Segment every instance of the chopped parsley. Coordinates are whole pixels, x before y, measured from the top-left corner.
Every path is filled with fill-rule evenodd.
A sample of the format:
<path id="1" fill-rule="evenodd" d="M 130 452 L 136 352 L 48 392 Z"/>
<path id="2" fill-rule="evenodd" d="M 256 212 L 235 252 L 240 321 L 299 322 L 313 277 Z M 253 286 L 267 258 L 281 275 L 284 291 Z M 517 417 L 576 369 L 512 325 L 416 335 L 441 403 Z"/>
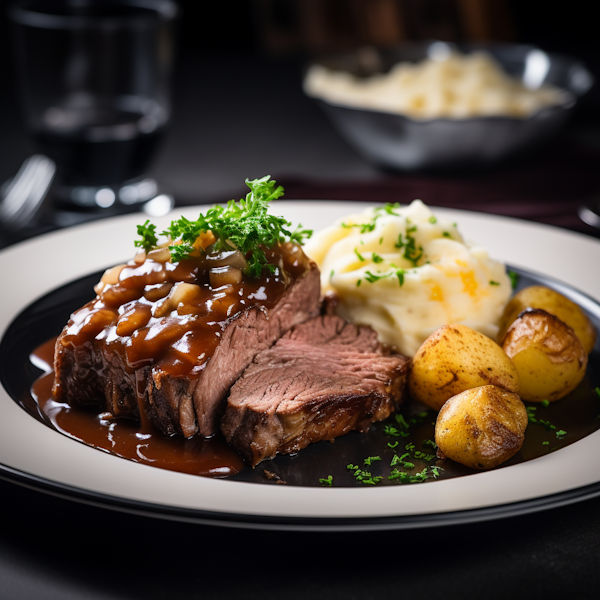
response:
<path id="1" fill-rule="evenodd" d="M 496 281 L 490 280 L 489 283 L 490 285 L 495 286 L 499 286 L 500 284 L 500 283 Z"/>
<path id="2" fill-rule="evenodd" d="M 429 454 L 416 450 L 415 449 L 414 456 L 416 458 L 422 459 L 426 461 L 430 461 L 434 459 L 436 455 Z"/>
<path id="3" fill-rule="evenodd" d="M 538 423 L 536 416 L 537 407 L 531 406 L 526 406 L 528 421 L 530 423 L 534 423 L 534 424 Z"/>
<path id="4" fill-rule="evenodd" d="M 405 418 L 403 417 L 401 413 L 397 413 L 394 415 L 394 419 L 396 419 L 396 423 L 397 423 L 406 429 L 410 428 L 408 423 L 407 423 Z"/>
<path id="5" fill-rule="evenodd" d="M 546 432 L 554 431 L 557 439 L 563 439 L 567 434 L 566 430 L 559 429 L 553 424 L 549 421 L 545 419 L 538 419 L 536 413 L 538 407 L 532 406 L 527 406 L 526 409 L 529 423 L 537 424 L 545 428 Z M 550 403 L 546 399 L 542 403 L 546 408 Z M 542 444 L 547 445 L 545 442 Z"/>
<path id="6" fill-rule="evenodd" d="M 444 471 L 444 469 L 440 467 L 436 466 L 432 466 L 431 468 L 430 466 L 430 471 L 433 477 L 436 478 L 439 476 L 441 471 Z"/>
<path id="7" fill-rule="evenodd" d="M 379 263 L 383 262 L 384 259 L 379 255 L 373 252 L 371 258 L 374 263 Z"/>
<path id="8" fill-rule="evenodd" d="M 396 412 L 395 417 L 396 422 L 406 429 L 408 429 L 409 425 L 401 413 L 397 413 Z"/>
<path id="9" fill-rule="evenodd" d="M 395 453 L 390 463 L 390 466 L 395 466 L 403 463 L 405 458 L 409 457 L 409 453 L 406 453 L 401 456 L 396 455 Z"/>
<path id="10" fill-rule="evenodd" d="M 333 477 L 334 476 L 330 475 L 326 478 L 320 478 L 319 480 L 319 484 L 320 482 L 322 486 L 327 487 L 332 487 L 333 483 Z"/>
<path id="11" fill-rule="evenodd" d="M 397 428 L 390 425 L 385 425 L 384 428 L 384 434 L 392 436 L 399 437 L 400 434 Z"/>
<path id="12" fill-rule="evenodd" d="M 428 470 L 426 466 L 422 471 L 412 475 L 398 469 L 393 470 L 388 477 L 389 480 L 398 479 L 403 483 L 420 483 L 424 481 L 428 478 Z"/>
<path id="13" fill-rule="evenodd" d="M 368 471 L 361 469 L 358 465 L 348 464 L 347 469 L 353 472 L 353 474 L 357 482 L 359 482 L 364 485 L 375 485 L 380 482 L 384 478 L 381 476 L 374 476 Z"/>
<path id="14" fill-rule="evenodd" d="M 373 486 L 388 482 L 392 484 L 404 484 L 421 483 L 427 480 L 437 479 L 445 469 L 431 463 L 437 458 L 435 454 L 417 450 L 415 443 L 408 441 L 401 447 L 399 439 L 387 442 L 387 448 L 381 456 L 368 456 L 356 464 L 347 464 L 346 469 L 355 481 L 362 486 Z M 410 435 L 409 431 L 413 425 L 419 425 L 429 418 L 431 411 L 423 411 L 414 415 L 404 415 L 400 413 L 393 414 L 393 420 L 397 426 L 383 423 L 383 430 L 384 434 L 397 438 Z M 433 439 L 426 439 L 418 442 L 437 450 L 437 445 Z M 321 485 L 327 486 L 331 485 L 332 477 L 320 480 Z"/>
<path id="15" fill-rule="evenodd" d="M 365 272 L 365 280 L 370 283 L 374 283 L 380 280 L 396 275 L 400 286 L 404 285 L 404 276 L 406 272 L 405 270 L 400 268 L 395 269 L 387 272 L 380 272 L 374 273 L 370 270 Z"/>
<path id="16" fill-rule="evenodd" d="M 540 425 L 545 426 L 543 427 L 547 430 L 545 431 L 555 430 L 557 429 L 556 426 L 549 422 L 550 421 L 540 419 L 539 421 L 538 421 Z"/>
<path id="17" fill-rule="evenodd" d="M 378 213 L 384 212 L 391 215 L 396 216 L 401 216 L 394 211 L 401 208 L 401 203 L 395 202 L 397 203 L 386 203 L 385 205 L 381 206 L 375 208 L 375 212 Z"/>
<path id="18" fill-rule="evenodd" d="M 401 207 L 401 203 L 388 203 L 382 206 L 379 206 L 374 209 L 374 215 L 371 220 L 364 223 L 349 224 L 344 222 L 340 223 L 342 227 L 347 229 L 354 228 L 358 229 L 361 234 L 373 232 L 376 228 L 377 220 L 383 213 L 395 216 L 401 216 L 395 211 Z M 383 237 L 380 237 L 379 244 L 383 244 Z"/>
<path id="19" fill-rule="evenodd" d="M 410 423 L 416 424 L 418 423 L 422 423 L 424 419 L 428 417 L 428 413 L 427 411 L 423 411 L 409 418 Z"/>
<path id="20" fill-rule="evenodd" d="M 355 247 L 354 252 L 360 261 L 363 262 L 365 261 L 365 259 L 359 252 L 357 248 L 356 249 Z"/>
<path id="21" fill-rule="evenodd" d="M 195 249 L 193 244 L 202 232 L 212 232 L 216 239 L 214 246 L 215 252 L 236 248 L 245 256 L 248 264 L 245 273 L 252 278 L 258 278 L 264 268 L 275 270 L 275 266 L 268 263 L 264 247 L 269 248 L 280 242 L 290 241 L 299 244 L 312 235 L 312 231 L 305 229 L 300 225 L 293 231 L 288 228 L 292 225 L 282 217 L 278 217 L 268 214 L 269 202 L 282 196 L 284 191 L 282 186 L 276 186 L 276 182 L 267 176 L 258 179 L 245 181 L 251 191 L 245 197 L 237 202 L 231 199 L 226 207 L 215 206 L 199 216 L 195 222 L 184 217 L 174 221 L 162 234 L 167 236 L 173 241 L 169 246 L 172 262 L 178 262 L 188 257 Z M 157 245 L 157 241 L 155 227 L 147 222 L 138 228 L 138 234 L 143 238 L 134 243 L 148 251 Z"/>
<path id="22" fill-rule="evenodd" d="M 413 267 L 417 267 L 418 262 L 423 256 L 423 250 L 422 246 L 416 246 L 416 240 L 412 234 L 417 230 L 417 225 L 412 226 L 407 228 L 405 236 L 400 233 L 395 247 L 401 250 L 404 249 L 403 257 L 411 263 Z M 407 218 L 407 225 L 409 222 Z"/>
<path id="23" fill-rule="evenodd" d="M 515 272 L 511 270 L 507 270 L 507 274 L 511 281 L 511 285 L 513 290 L 517 288 L 520 279 L 520 275 L 519 275 Z"/>
<path id="24" fill-rule="evenodd" d="M 379 217 L 376 215 L 371 222 L 364 223 L 358 224 L 351 224 L 341 223 L 341 226 L 345 228 L 358 228 L 360 231 L 360 233 L 367 233 L 371 232 L 375 229 L 376 225 L 376 219 Z"/>
<path id="25" fill-rule="evenodd" d="M 373 283 L 391 275 L 391 273 L 389 273 L 381 275 L 376 275 L 374 274 L 370 271 L 366 271 L 366 276 L 365 278 L 369 283 Z"/>

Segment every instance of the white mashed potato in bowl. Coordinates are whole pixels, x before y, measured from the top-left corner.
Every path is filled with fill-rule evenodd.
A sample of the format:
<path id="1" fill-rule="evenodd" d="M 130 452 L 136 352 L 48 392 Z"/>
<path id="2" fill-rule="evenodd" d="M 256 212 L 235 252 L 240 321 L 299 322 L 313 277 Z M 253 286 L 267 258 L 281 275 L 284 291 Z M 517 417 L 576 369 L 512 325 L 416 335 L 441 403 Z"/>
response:
<path id="1" fill-rule="evenodd" d="M 499 63 L 487 52 L 479 51 L 468 54 L 450 53 L 440 58 L 428 58 L 418 63 L 401 62 L 392 67 L 389 72 L 375 74 L 365 78 L 359 78 L 347 72 L 331 70 L 319 64 L 313 65 L 307 73 L 304 83 L 304 88 L 308 95 L 324 99 L 332 103 L 400 114 L 418 120 L 424 120 L 440 118 L 461 119 L 485 116 L 505 116 L 517 118 L 526 118 L 546 106 L 558 105 L 565 102 L 566 91 L 545 84 L 535 89 L 526 87 L 520 80 L 507 74 Z"/>
<path id="2" fill-rule="evenodd" d="M 395 347 L 406 356 L 413 356 L 427 337 L 443 324 L 460 323 L 495 339 L 500 318 L 512 292 L 510 279 L 503 264 L 492 259 L 483 247 L 465 242 L 454 223 L 438 217 L 419 199 L 407 206 L 391 205 L 369 209 L 362 213 L 350 215 L 315 234 L 305 247 L 305 251 L 321 268 L 322 293 L 333 292 L 338 296 L 337 313 L 355 323 L 371 325 L 377 332 L 381 341 Z"/>

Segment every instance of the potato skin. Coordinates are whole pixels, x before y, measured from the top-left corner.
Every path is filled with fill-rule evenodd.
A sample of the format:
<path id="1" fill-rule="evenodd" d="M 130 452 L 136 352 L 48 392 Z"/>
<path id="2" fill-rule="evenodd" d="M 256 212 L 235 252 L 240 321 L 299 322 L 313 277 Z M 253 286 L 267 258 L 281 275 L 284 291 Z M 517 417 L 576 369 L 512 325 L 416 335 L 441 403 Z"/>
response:
<path id="1" fill-rule="evenodd" d="M 422 345 L 413 359 L 408 379 L 409 390 L 412 397 L 439 411 L 448 398 L 466 390 L 484 385 L 496 385 L 514 393 L 519 392 L 519 381 L 517 371 L 511 361 L 499 345 L 486 336 L 463 325 L 454 324 L 443 326 L 434 332 Z"/>
<path id="2" fill-rule="evenodd" d="M 521 312 L 529 308 L 541 309 L 555 316 L 572 328 L 582 344 L 586 353 L 591 353 L 595 344 L 597 333 L 595 327 L 581 308 L 576 304 L 561 294 L 552 289 L 542 286 L 531 286 L 519 291 L 509 302 L 506 307 L 500 323 L 500 330 L 497 338 L 502 343 L 508 329 Z"/>
<path id="3" fill-rule="evenodd" d="M 543 400 L 554 401 L 562 398 L 578 386 L 584 376 L 588 361 L 588 356 L 573 329 L 554 316 L 541 309 L 530 309 L 521 313 L 509 328 L 503 341 L 504 351 L 512 360 L 519 374 L 521 399 L 539 403 Z"/>
<path id="4" fill-rule="evenodd" d="M 524 441 L 524 435 L 528 420 L 526 408 L 517 394 L 492 385 L 487 385 L 467 390 L 449 399 L 442 408 L 437 418 L 435 430 L 435 441 L 442 453 L 448 458 L 474 469 L 490 469 L 506 461 L 520 450 Z"/>

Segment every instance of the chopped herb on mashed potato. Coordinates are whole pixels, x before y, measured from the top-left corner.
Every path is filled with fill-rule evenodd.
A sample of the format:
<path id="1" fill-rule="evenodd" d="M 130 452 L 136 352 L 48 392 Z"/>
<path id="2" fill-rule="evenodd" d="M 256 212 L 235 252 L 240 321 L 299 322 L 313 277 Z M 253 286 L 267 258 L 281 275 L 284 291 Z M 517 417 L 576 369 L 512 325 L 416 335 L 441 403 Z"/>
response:
<path id="1" fill-rule="evenodd" d="M 444 324 L 460 323 L 495 339 L 499 321 L 512 290 L 505 266 L 491 258 L 483 247 L 466 243 L 454 223 L 437 216 L 419 199 L 406 206 L 389 204 L 345 217 L 314 235 L 305 247 L 305 251 L 321 268 L 322 293 L 333 292 L 338 296 L 337 314 L 353 322 L 369 324 L 377 331 L 381 341 L 395 346 L 404 354 L 412 357 L 430 334 Z"/>

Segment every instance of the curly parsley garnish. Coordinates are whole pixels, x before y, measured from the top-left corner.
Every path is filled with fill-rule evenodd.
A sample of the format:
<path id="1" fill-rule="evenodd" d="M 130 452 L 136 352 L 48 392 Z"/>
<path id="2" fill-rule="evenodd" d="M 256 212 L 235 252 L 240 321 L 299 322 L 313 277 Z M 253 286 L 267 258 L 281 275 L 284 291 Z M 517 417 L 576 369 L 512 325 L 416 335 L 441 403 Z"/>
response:
<path id="1" fill-rule="evenodd" d="M 137 233 L 142 239 L 134 242 L 135 247 L 140 247 L 144 249 L 144 251 L 148 252 L 157 245 L 158 241 L 156 234 L 156 225 L 152 224 L 151 225 L 149 219 L 142 225 L 137 225 Z"/>
<path id="2" fill-rule="evenodd" d="M 245 273 L 252 278 L 258 278 L 264 268 L 273 268 L 268 263 L 264 249 L 272 246 L 280 242 L 291 241 L 299 244 L 312 235 L 312 230 L 303 229 L 300 224 L 293 232 L 288 229 L 291 224 L 282 217 L 267 214 L 269 202 L 282 196 L 284 191 L 282 186 L 276 186 L 276 182 L 266 176 L 259 179 L 245 181 L 251 191 L 244 198 L 238 201 L 230 200 L 226 207 L 220 206 L 213 207 L 193 221 L 184 217 L 174 221 L 161 235 L 169 236 L 172 242 L 169 246 L 172 262 L 178 262 L 188 257 L 195 249 L 193 244 L 202 232 L 212 232 L 216 239 L 213 250 L 217 252 L 236 248 L 245 256 L 248 263 Z M 138 234 L 143 237 L 134 243 L 148 251 L 157 245 L 155 226 L 147 222 L 138 228 Z"/>

